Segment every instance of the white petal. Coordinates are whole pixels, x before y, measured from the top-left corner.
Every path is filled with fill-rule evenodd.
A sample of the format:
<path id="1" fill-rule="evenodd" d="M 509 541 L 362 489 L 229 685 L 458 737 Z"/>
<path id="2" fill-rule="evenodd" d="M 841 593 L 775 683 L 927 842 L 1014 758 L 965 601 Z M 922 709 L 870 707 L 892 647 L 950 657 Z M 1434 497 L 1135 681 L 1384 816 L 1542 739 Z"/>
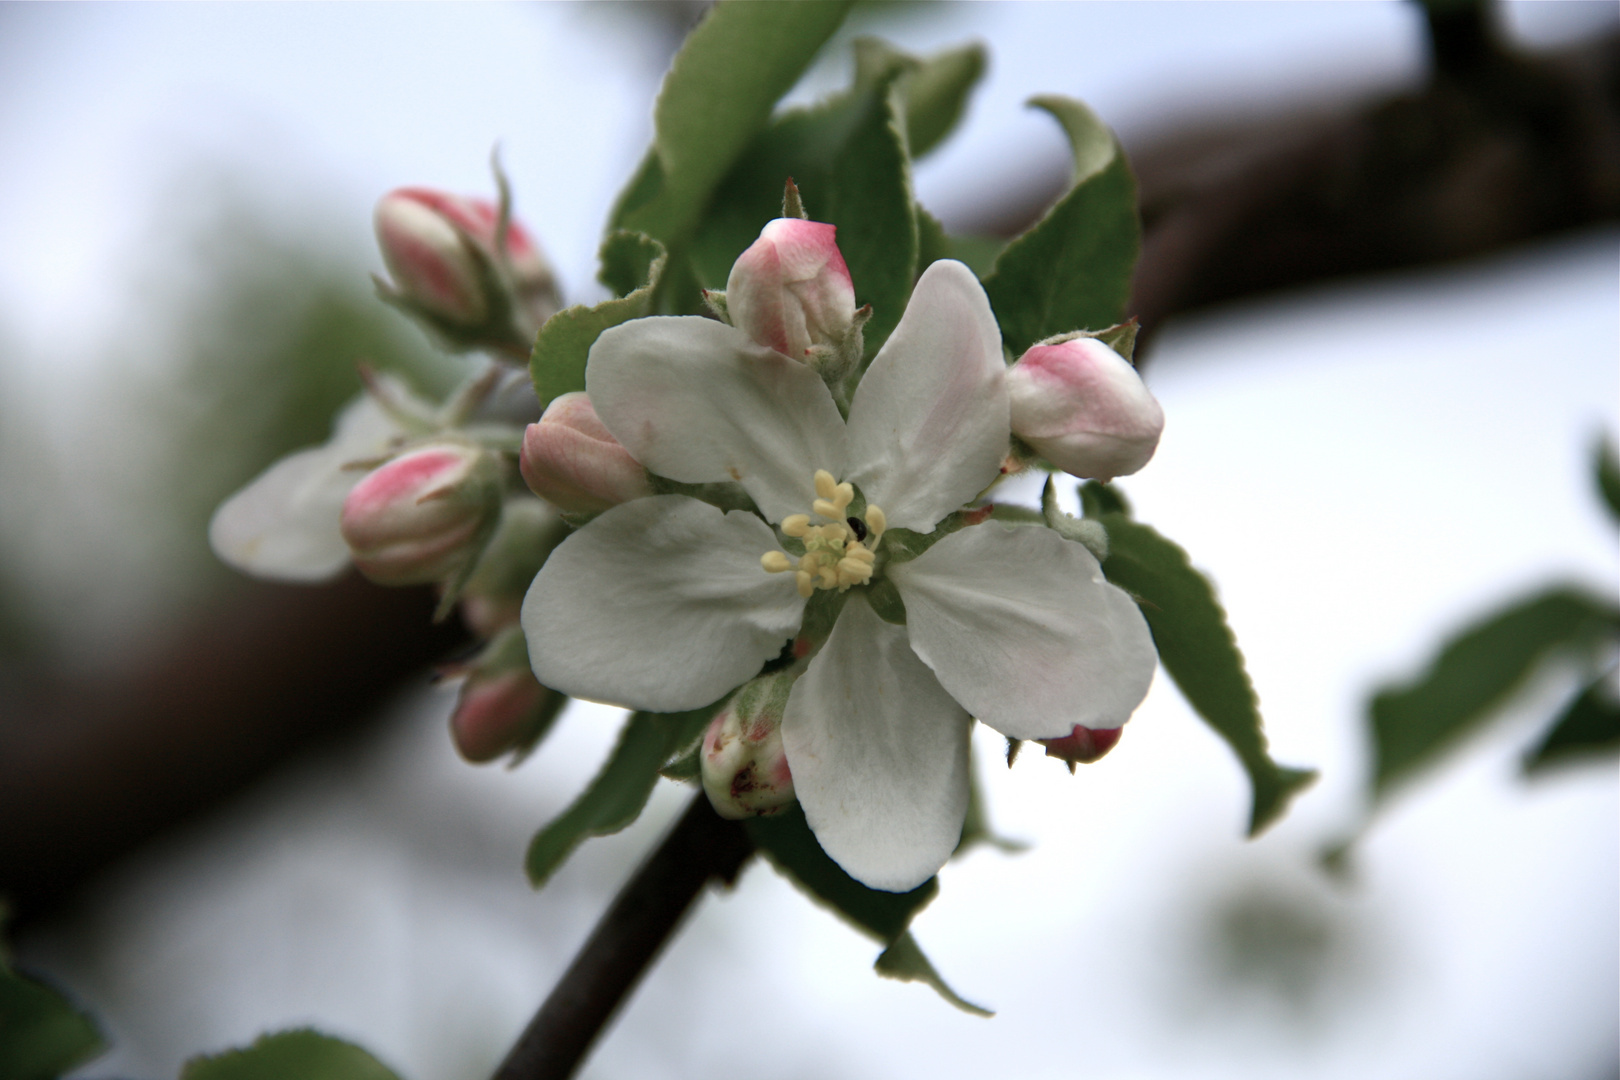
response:
<path id="1" fill-rule="evenodd" d="M 993 522 L 964 529 L 944 539 L 915 560 L 888 569 L 905 603 L 912 646 L 954 698 L 981 720 L 1014 739 L 1068 736 L 1076 723 L 1094 729 L 1120 727 L 1144 698 L 1157 665 L 1157 654 L 1141 611 L 1126 593 L 1105 581 L 1095 557 L 1084 547 L 1038 525 L 1007 528 Z"/>
<path id="2" fill-rule="evenodd" d="M 756 674 L 765 661 L 774 658 L 799 627 L 804 606 L 790 574 L 769 574 L 760 567 L 760 555 L 777 547 L 774 531 L 754 514 L 716 508 L 688 497 L 672 495 L 638 499 L 608 510 L 554 550 L 526 595 L 520 616 L 536 677 L 545 685 L 577 697 L 655 711 L 677 711 L 706 705 Z"/>
<path id="3" fill-rule="evenodd" d="M 882 507 L 890 525 L 927 532 L 948 513 L 972 499 L 996 478 L 1009 445 L 1009 406 L 1004 384 L 1005 368 L 998 327 L 982 287 L 968 268 L 955 261 L 933 262 L 919 280 L 901 320 L 862 379 L 849 415 L 851 478 L 869 501 Z"/>
<path id="4" fill-rule="evenodd" d="M 365 469 L 344 469 L 349 462 L 383 454 L 402 429 L 368 396 L 362 395 L 340 414 L 333 437 L 327 444 L 306 449 L 282 458 L 218 507 L 210 523 L 209 540 L 220 560 L 245 573 L 272 580 L 312 583 L 333 579 L 349 564 L 349 551 L 339 531 L 341 508 L 350 490 L 367 474 Z"/>
<path id="5" fill-rule="evenodd" d="M 968 802 L 968 734 L 971 720 L 909 647 L 905 628 L 882 622 L 859 593 L 850 597 L 827 642 L 794 686 L 785 711 L 782 733 L 796 791 L 808 823 L 827 854 L 855 879 L 875 889 L 903 892 L 923 883 L 941 867 L 958 844 Z"/>
<path id="6" fill-rule="evenodd" d="M 587 392 L 602 422 L 639 462 L 657 474 L 685 483 L 739 481 L 771 521 L 808 510 L 815 497 L 813 477 L 818 468 L 842 478 L 845 462 L 844 424 L 830 393 L 813 368 L 751 341 L 741 330 L 702 317 L 657 317 L 634 320 L 605 331 L 592 347 L 587 368 Z"/>

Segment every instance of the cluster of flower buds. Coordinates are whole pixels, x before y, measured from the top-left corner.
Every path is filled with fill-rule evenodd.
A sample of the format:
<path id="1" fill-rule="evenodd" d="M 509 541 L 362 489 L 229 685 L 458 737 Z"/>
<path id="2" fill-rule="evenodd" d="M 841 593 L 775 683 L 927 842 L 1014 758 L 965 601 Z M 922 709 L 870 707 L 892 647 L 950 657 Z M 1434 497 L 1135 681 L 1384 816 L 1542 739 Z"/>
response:
<path id="1" fill-rule="evenodd" d="M 533 676 L 522 630 L 513 624 L 495 636 L 472 663 L 461 669 L 445 673 L 465 675 L 450 721 L 451 738 L 458 752 L 469 762 L 482 764 L 514 751 L 521 755 L 534 745 L 552 725 L 567 698 L 540 684 Z"/>
<path id="2" fill-rule="evenodd" d="M 1069 335 L 1029 348 L 1007 372 L 1012 432 L 1038 455 L 1068 474 L 1104 482 L 1139 471 L 1152 458 L 1164 425 L 1163 411 L 1128 360 L 1095 336 Z"/>
<path id="3" fill-rule="evenodd" d="M 784 671 L 756 678 L 737 691 L 710 722 L 700 749 L 702 785 L 718 815 L 731 820 L 779 813 L 796 800 L 792 777 L 782 742 L 781 722 L 795 674 Z"/>
<path id="4" fill-rule="evenodd" d="M 485 200 L 420 188 L 400 188 L 383 197 L 375 211 L 375 232 L 393 284 L 378 281 L 379 294 L 426 325 L 442 343 L 455 350 L 486 348 L 520 361 L 526 360 L 538 330 L 559 306 L 553 273 L 530 234 L 498 206 Z"/>

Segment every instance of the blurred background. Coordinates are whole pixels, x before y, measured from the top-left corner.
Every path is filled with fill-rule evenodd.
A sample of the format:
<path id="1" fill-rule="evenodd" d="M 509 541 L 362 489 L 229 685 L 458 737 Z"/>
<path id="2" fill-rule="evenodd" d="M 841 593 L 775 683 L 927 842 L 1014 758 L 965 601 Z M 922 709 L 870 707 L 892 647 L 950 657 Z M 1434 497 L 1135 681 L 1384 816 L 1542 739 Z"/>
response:
<path id="1" fill-rule="evenodd" d="M 864 4 L 789 100 L 806 103 L 848 80 L 850 36 L 874 32 L 915 53 L 980 38 L 992 63 L 958 136 L 917 168 L 917 194 L 954 232 L 1017 228 L 1062 186 L 1068 165 L 1061 132 L 1022 102 L 1040 92 L 1080 96 L 1117 130 L 1141 171 L 1149 240 L 1136 305 L 1153 335 L 1143 369 L 1169 420 L 1157 459 L 1121 489 L 1216 580 L 1260 694 L 1275 757 L 1323 771 L 1280 826 L 1247 842 L 1248 787 L 1239 766 L 1162 676 L 1113 754 L 1076 774 L 1028 753 L 1008 771 L 998 736 L 979 731 L 978 764 L 997 831 L 1033 846 L 1018 856 L 983 847 L 947 867 L 916 937 L 956 991 L 1000 1014 L 981 1021 L 869 970 L 878 948 L 756 863 L 730 894 L 706 898 L 585 1066 L 588 1077 L 1238 1077 L 1606 1078 L 1620 1076 L 1620 787 L 1612 757 L 1524 780 L 1518 757 L 1573 686 L 1563 671 L 1534 680 L 1476 739 L 1387 802 L 1337 881 L 1317 868 L 1317 851 L 1359 825 L 1369 759 L 1364 704 L 1373 686 L 1417 673 L 1446 634 L 1508 600 L 1556 580 L 1613 594 L 1620 554 L 1589 477 L 1593 440 L 1619 427 L 1620 235 L 1614 208 L 1617 7 L 1608 1 L 1501 5 L 1503 40 L 1596 86 L 1594 137 L 1573 139 L 1572 165 L 1527 147 L 1434 150 L 1437 179 L 1403 201 L 1358 172 L 1389 117 L 1417 117 L 1414 161 L 1445 138 L 1424 11 L 1399 3 Z M 425 674 L 460 643 L 456 627 L 426 630 L 429 598 L 346 582 L 319 591 L 246 583 L 213 561 L 204 534 L 211 508 L 285 450 L 322 439 L 363 358 L 441 391 L 464 370 L 370 295 L 372 203 L 405 183 L 488 195 L 490 148 L 499 143 L 521 215 L 549 251 L 569 302 L 599 300 L 594 251 L 610 203 L 651 136 L 650 106 L 664 67 L 701 4 L 0 6 L 0 792 L 0 832 L 18 961 L 95 1012 L 113 1046 L 78 1077 L 168 1077 L 185 1058 L 304 1022 L 360 1042 L 410 1080 L 487 1076 L 627 875 L 687 798 L 666 782 L 637 826 L 584 847 L 540 894 L 520 870 L 526 838 L 579 792 L 617 732 L 613 710 L 575 703 L 537 755 L 516 770 L 465 765 L 445 738 L 452 693 Z M 1321 206 L 1289 196 L 1294 180 L 1369 211 L 1352 230 L 1323 231 Z M 1176 222 L 1186 208 L 1229 227 L 1220 243 Z M 1575 193 L 1537 183 L 1576 173 L 1592 181 Z"/>

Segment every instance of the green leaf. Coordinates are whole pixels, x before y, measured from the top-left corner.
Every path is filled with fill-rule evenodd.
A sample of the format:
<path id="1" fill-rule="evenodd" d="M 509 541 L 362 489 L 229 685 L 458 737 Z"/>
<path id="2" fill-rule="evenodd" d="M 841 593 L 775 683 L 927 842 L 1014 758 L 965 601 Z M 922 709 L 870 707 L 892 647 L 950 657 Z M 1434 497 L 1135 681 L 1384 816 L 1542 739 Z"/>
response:
<path id="1" fill-rule="evenodd" d="M 1617 455 L 1615 445 L 1611 439 L 1605 436 L 1598 440 L 1594 449 L 1594 464 L 1595 478 L 1602 500 L 1615 521 L 1620 523 L 1620 459 Z"/>
<path id="2" fill-rule="evenodd" d="M 1551 766 L 1620 750 L 1620 706 L 1612 687 L 1616 673 L 1612 670 L 1588 685 L 1573 699 L 1536 747 L 1526 754 L 1523 767 L 1526 774 L 1539 772 Z"/>
<path id="3" fill-rule="evenodd" d="M 15 971 L 0 956 L 0 1076 L 10 1080 L 49 1080 L 104 1051 L 106 1045 L 94 1021 L 54 990 Z"/>
<path id="4" fill-rule="evenodd" d="M 555 314 L 544 325 L 537 336 L 530 362 L 531 377 L 542 410 L 559 395 L 585 390 L 585 371 L 590 349 L 603 330 L 650 314 L 653 295 L 667 260 L 659 244 L 641 236 L 639 242 L 650 244 L 658 252 L 648 265 L 645 284 L 622 298 L 608 300 L 594 306 L 576 305 Z M 608 265 L 609 249 L 612 249 L 616 276 L 627 264 L 638 234 L 615 233 L 603 244 L 604 273 Z"/>
<path id="5" fill-rule="evenodd" d="M 1098 329 L 1120 323 L 1129 297 L 1132 273 L 1141 244 L 1134 178 L 1121 148 L 1109 129 L 1081 102 L 1059 97 L 1038 97 L 1029 103 L 1050 113 L 1066 128 L 1076 166 L 1072 187 L 1040 221 L 1005 247 L 984 284 L 1001 327 L 1004 340 L 1015 356 L 1043 338 L 1079 329 Z"/>
<path id="6" fill-rule="evenodd" d="M 891 75 L 889 82 L 849 90 L 811 108 L 790 110 L 778 118 L 750 147 L 740 163 L 719 186 L 711 208 L 693 242 L 692 263 L 702 286 L 722 289 L 736 259 L 779 212 L 784 181 L 793 178 L 811 219 L 838 226 L 838 245 L 850 271 L 859 304 L 872 304 L 873 316 L 864 329 L 867 357 L 873 356 L 901 316 L 917 274 L 919 245 L 917 211 L 912 197 L 910 170 Z"/>
<path id="7" fill-rule="evenodd" d="M 918 227 L 919 247 L 916 267 L 919 273 L 933 262 L 954 257 L 952 253 L 952 243 L 940 222 L 928 211 L 919 204 L 915 208 Z"/>
<path id="8" fill-rule="evenodd" d="M 949 1003 L 966 1012 L 983 1017 L 992 1017 L 994 1013 L 961 998 L 941 979 L 908 930 L 898 938 L 879 956 L 874 966 L 879 975 L 902 981 L 921 981 L 932 987 Z"/>
<path id="9" fill-rule="evenodd" d="M 749 818 L 745 823 L 753 844 L 769 858 L 773 864 L 811 898 L 834 911 L 857 928 L 886 945 L 892 944 L 905 932 L 915 914 L 932 900 L 939 890 L 936 877 L 908 892 L 897 893 L 874 890 L 854 880 L 826 855 L 806 823 L 801 806 L 795 804 L 778 816 Z"/>
<path id="10" fill-rule="evenodd" d="M 397 1075 L 364 1050 L 346 1041 L 304 1028 L 262 1035 L 249 1048 L 230 1050 L 215 1056 L 199 1056 L 187 1062 L 181 1073 L 181 1080 L 360 1080 L 398 1080 Z"/>
<path id="11" fill-rule="evenodd" d="M 938 146 L 957 124 L 964 113 L 969 95 L 985 71 L 987 60 L 985 47 L 977 43 L 971 43 L 924 58 L 913 57 L 876 38 L 859 38 L 854 41 L 857 85 L 874 85 L 898 68 L 901 73 L 897 84 L 905 103 L 905 125 L 912 159 L 919 159 Z"/>
<path id="12" fill-rule="evenodd" d="M 998 238 L 963 235 L 949 236 L 951 257 L 963 262 L 983 281 L 993 272 L 996 261 L 1007 246 L 1007 241 Z"/>
<path id="13" fill-rule="evenodd" d="M 1376 758 L 1373 781 L 1374 795 L 1382 795 L 1393 783 L 1434 760 L 1442 751 L 1476 727 L 1553 651 L 1585 649 L 1604 637 L 1614 635 L 1620 616 L 1612 605 L 1574 588 L 1564 587 L 1540 593 L 1494 613 L 1448 640 L 1430 666 L 1408 686 L 1382 688 L 1369 702 Z"/>
<path id="14" fill-rule="evenodd" d="M 612 753 L 595 778 L 570 807 L 533 837 L 527 854 L 526 868 L 533 887 L 540 888 L 585 838 L 613 834 L 637 820 L 663 769 L 682 756 L 702 733 L 722 701 L 699 709 L 669 714 L 638 712 L 629 718 Z"/>
<path id="15" fill-rule="evenodd" d="M 1253 795 L 1248 835 L 1255 836 L 1281 816 L 1291 798 L 1315 779 L 1316 771 L 1281 767 L 1270 758 L 1256 695 L 1225 614 L 1208 579 L 1193 567 L 1184 549 L 1118 510 L 1094 516 L 1108 530 L 1109 556 L 1102 566 L 1106 579 L 1135 596 L 1153 636 L 1162 663 L 1190 705 L 1233 749 L 1249 776 Z M 1087 484 L 1081 492 L 1089 517 L 1101 497 L 1117 498 L 1107 486 Z"/>
<path id="16" fill-rule="evenodd" d="M 600 268 L 597 279 L 615 292 L 616 297 L 624 297 L 653 280 L 652 266 L 664 252 L 662 245 L 645 234 L 628 230 L 615 230 L 606 237 L 599 250 Z"/>
<path id="17" fill-rule="evenodd" d="M 654 110 L 654 144 L 614 209 L 611 225 L 643 232 L 673 249 L 681 249 L 696 226 L 717 185 L 769 119 L 774 103 L 794 84 L 846 15 L 851 0 L 779 0 L 771 4 L 730 2 L 717 4 L 688 36 L 665 77 Z M 780 197 L 781 178 L 774 191 Z"/>

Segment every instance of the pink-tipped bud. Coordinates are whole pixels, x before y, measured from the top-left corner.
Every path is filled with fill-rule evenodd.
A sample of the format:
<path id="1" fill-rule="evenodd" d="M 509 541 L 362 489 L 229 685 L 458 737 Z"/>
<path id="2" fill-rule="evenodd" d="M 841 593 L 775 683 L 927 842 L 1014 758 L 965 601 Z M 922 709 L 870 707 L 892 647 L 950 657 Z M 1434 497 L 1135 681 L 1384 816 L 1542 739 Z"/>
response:
<path id="1" fill-rule="evenodd" d="M 531 671 L 521 630 L 513 626 L 495 637 L 468 669 L 450 720 L 451 736 L 459 754 L 470 763 L 485 763 L 511 751 L 528 749 L 546 732 L 567 699 L 536 681 Z"/>
<path id="2" fill-rule="evenodd" d="M 597 513 L 629 500 L 654 494 L 646 471 L 602 424 L 585 392 L 563 394 L 551 402 L 538 422 L 526 428 L 521 451 L 520 470 L 530 489 L 566 513 Z"/>
<path id="3" fill-rule="evenodd" d="M 783 711 L 795 676 L 785 672 L 756 678 L 739 689 L 710 723 L 703 740 L 700 756 L 703 787 L 718 815 L 730 819 L 772 815 L 783 810 L 795 800 L 793 781 L 780 734 Z"/>
<path id="4" fill-rule="evenodd" d="M 1105 481 L 1140 470 L 1152 457 L 1164 425 L 1163 411 L 1129 362 L 1102 342 L 1092 338 L 1077 338 L 1060 344 L 1032 346 L 1006 373 L 1012 432 L 1056 467 L 1075 476 Z"/>
<path id="5" fill-rule="evenodd" d="M 850 333 L 856 312 L 855 297 L 850 273 L 835 241 L 836 226 L 794 218 L 779 218 L 768 223 L 758 238 L 737 260 L 729 275 L 726 291 L 726 306 L 733 324 L 748 334 L 753 340 L 803 362 L 813 346 L 841 347 Z"/>
<path id="6" fill-rule="evenodd" d="M 449 580 L 478 554 L 499 517 L 503 491 L 500 465 L 495 456 L 479 447 L 459 442 L 443 442 L 421 447 L 398 456 L 365 476 L 351 491 L 343 506 L 339 527 L 357 566 L 371 580 L 387 585 L 407 585 Z"/>
<path id="7" fill-rule="evenodd" d="M 1046 756 L 1059 758 L 1068 763 L 1071 773 L 1077 763 L 1092 763 L 1102 758 L 1117 744 L 1122 734 L 1122 728 L 1094 729 L 1076 725 L 1069 736 L 1060 738 L 1039 740 L 1045 747 Z"/>

